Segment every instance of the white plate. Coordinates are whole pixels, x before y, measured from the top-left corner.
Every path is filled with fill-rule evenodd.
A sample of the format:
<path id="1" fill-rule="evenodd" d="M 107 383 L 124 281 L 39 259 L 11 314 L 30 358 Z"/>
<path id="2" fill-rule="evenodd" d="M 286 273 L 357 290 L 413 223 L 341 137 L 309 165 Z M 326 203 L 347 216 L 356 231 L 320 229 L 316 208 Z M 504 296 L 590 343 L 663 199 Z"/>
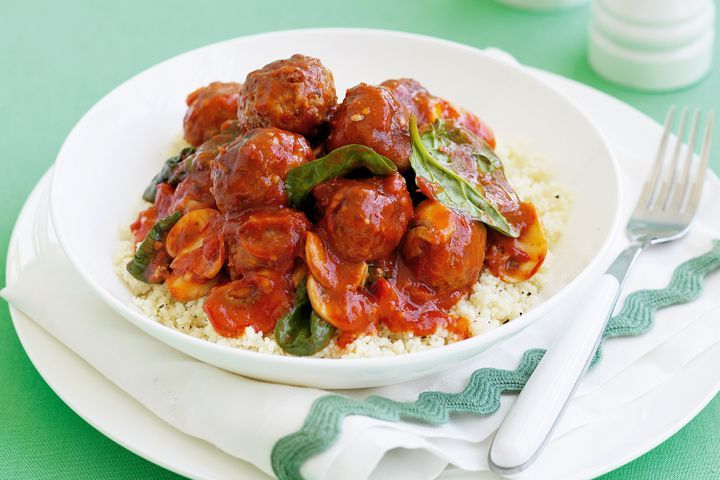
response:
<path id="1" fill-rule="evenodd" d="M 237 39 L 195 50 L 162 63 L 124 83 L 95 105 L 78 123 L 65 142 L 57 158 L 51 188 L 51 212 L 55 229 L 68 258 L 105 302 L 138 327 L 176 349 L 205 362 L 244 375 L 269 381 L 327 388 L 354 388 L 395 383 L 436 372 L 480 353 L 499 340 L 513 335 L 582 289 L 582 284 L 605 268 L 608 241 L 618 229 L 619 184 L 617 168 L 609 148 L 592 121 L 563 96 L 521 68 L 480 50 L 441 40 L 409 34 L 371 30 L 333 29 L 281 32 Z M 335 360 L 269 355 L 211 343 L 172 330 L 147 317 L 131 303 L 132 295 L 117 276 L 112 262 L 120 228 L 126 228 L 136 212 L 139 196 L 166 156 L 168 148 L 180 134 L 186 93 L 213 80 L 242 80 L 248 72 L 278 58 L 284 58 L 297 51 L 319 57 L 333 71 L 339 92 L 361 81 L 376 82 L 395 77 L 414 77 L 435 93 L 453 100 L 487 120 L 504 144 L 519 143 L 545 159 L 558 182 L 572 191 L 574 206 L 560 242 L 553 249 L 554 266 L 546 274 L 547 283 L 542 295 L 546 300 L 520 318 L 486 334 L 436 349 L 390 358 Z"/>
<path id="2" fill-rule="evenodd" d="M 75 412 L 104 434 L 142 457 L 176 472 L 193 478 L 220 479 L 264 479 L 268 477 L 247 463 L 225 454 L 207 443 L 183 434 L 156 417 L 26 317 L 10 307 L 15 328 L 30 359 L 48 384 Z M 567 434 L 562 444 L 563 474 L 549 476 L 555 480 L 563 478 L 589 478 L 603 474 L 645 453 L 675 433 L 699 412 L 720 390 L 720 378 L 717 374 L 718 355 L 702 355 L 655 391 L 616 411 L 601 424 L 592 424 Z M 638 154 L 639 158 L 652 158 L 661 127 L 641 113 L 610 97 L 574 82 L 544 73 L 542 78 L 560 89 L 595 117 L 612 145 Z M 10 245 L 7 262 L 7 281 L 12 282 L 23 265 L 32 259 L 36 251 L 37 209 L 48 183 L 46 177 L 35 189 L 19 216 Z M 478 475 L 457 475 L 451 478 L 485 478 Z M 712 174 L 709 180 L 716 188 L 720 188 L 717 178 Z M 644 378 L 640 375 L 636 381 L 641 384 Z"/>

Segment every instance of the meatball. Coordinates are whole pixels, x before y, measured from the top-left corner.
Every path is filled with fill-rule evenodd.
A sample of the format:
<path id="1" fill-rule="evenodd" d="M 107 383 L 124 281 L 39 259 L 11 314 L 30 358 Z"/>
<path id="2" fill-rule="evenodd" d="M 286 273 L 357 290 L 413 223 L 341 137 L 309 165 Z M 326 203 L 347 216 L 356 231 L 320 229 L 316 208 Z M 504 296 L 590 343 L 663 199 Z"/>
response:
<path id="1" fill-rule="evenodd" d="M 418 94 L 430 95 L 427 89 L 414 79 L 404 78 L 400 79 L 395 79 L 387 80 L 381 83 L 382 86 L 390 90 L 402 107 L 406 109 L 408 115 L 414 115 L 419 118 L 419 123 L 422 124 L 420 120 L 420 113 L 416 104 L 415 99 Z"/>
<path id="2" fill-rule="evenodd" d="M 484 140 L 491 148 L 495 148 L 496 144 L 494 134 L 491 129 L 474 114 L 455 106 L 450 102 L 442 98 L 433 95 L 417 81 L 412 79 L 403 78 L 387 80 L 380 85 L 389 89 L 398 101 L 405 109 L 408 115 L 413 115 L 417 118 L 419 128 L 434 122 L 438 119 L 455 120 Z"/>
<path id="3" fill-rule="evenodd" d="M 327 150 L 332 150 L 348 144 L 361 144 L 369 147 L 390 159 L 401 170 L 408 169 L 411 150 L 407 112 L 387 88 L 380 86 L 373 86 L 362 83 L 347 91 L 344 101 L 339 106 L 331 122 L 330 133 L 326 143 Z"/>
<path id="4" fill-rule="evenodd" d="M 409 229 L 401 246 L 402 257 L 415 278 L 431 286 L 442 289 L 457 290 L 468 287 L 476 282 L 483 267 L 485 253 L 487 233 L 484 225 L 460 215 L 436 201 L 425 200 L 417 208 Z"/>
<path id="5" fill-rule="evenodd" d="M 376 177 L 360 180 L 335 179 L 320 185 L 312 191 L 322 212 L 320 223 L 320 232 L 326 239 L 335 252 L 344 259 L 356 262 L 386 258 L 398 246 L 406 230 L 412 215 L 412 203 L 402 176 L 396 173 L 385 177 Z"/>
<path id="6" fill-rule="evenodd" d="M 237 279 L 245 272 L 266 268 L 283 273 L 291 271 L 295 264 L 296 259 L 302 256 L 304 250 L 305 236 L 311 225 L 303 213 L 289 208 L 277 209 L 273 208 L 246 212 L 238 217 L 229 219 L 225 227 L 225 238 L 228 254 L 228 268 L 231 279 Z"/>
<path id="7" fill-rule="evenodd" d="M 186 101 L 188 108 L 184 118 L 184 137 L 186 141 L 194 146 L 198 146 L 220 132 L 222 124 L 228 120 L 236 118 L 238 94 L 243 85 L 233 82 L 213 82 L 192 92 L 187 96 Z"/>
<path id="8" fill-rule="evenodd" d="M 174 204 L 172 210 L 187 213 L 193 210 L 207 208 L 215 208 L 215 201 L 210 188 L 211 184 L 210 171 L 206 170 L 191 171 L 186 178 L 178 184 L 174 194 Z"/>
<path id="9" fill-rule="evenodd" d="M 241 130 L 225 121 L 222 131 L 201 144 L 191 156 L 186 159 L 182 168 L 185 169 L 185 177 L 177 186 L 174 194 L 172 211 L 179 211 L 186 213 L 192 210 L 206 208 L 216 208 L 215 199 L 211 191 L 212 182 L 211 177 L 210 165 L 222 147 L 228 144 L 240 134 Z"/>
<path id="10" fill-rule="evenodd" d="M 258 70 L 252 72 L 248 75 L 238 103 L 238 118 L 248 128 L 267 127 L 272 126 L 308 136 L 314 136 L 321 126 L 327 122 L 337 100 L 332 73 L 316 58 L 296 54 L 288 59 L 275 61 Z"/>
<path id="11" fill-rule="evenodd" d="M 206 141 L 197 148 L 191 159 L 192 170 L 205 170 L 209 171 L 211 162 L 215 159 L 221 148 L 227 145 L 246 131 L 237 125 L 237 120 L 229 120 L 222 125 L 220 133 L 214 136 L 210 139 Z"/>
<path id="12" fill-rule="evenodd" d="M 223 148 L 211 164 L 212 191 L 219 209 L 223 213 L 240 213 L 246 209 L 264 206 L 280 206 L 285 204 L 284 182 L 289 170 L 315 158 L 310 146 L 303 136 L 274 128 L 262 128 L 252 130 L 239 137 Z"/>

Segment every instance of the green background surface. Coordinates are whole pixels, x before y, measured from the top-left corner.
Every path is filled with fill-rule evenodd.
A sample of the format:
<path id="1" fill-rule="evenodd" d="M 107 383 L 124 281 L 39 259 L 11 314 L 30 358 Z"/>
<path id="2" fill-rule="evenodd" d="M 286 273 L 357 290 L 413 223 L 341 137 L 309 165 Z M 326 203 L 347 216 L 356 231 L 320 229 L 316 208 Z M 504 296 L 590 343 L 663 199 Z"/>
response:
<path id="1" fill-rule="evenodd" d="M 217 2 L 126 0 L 122 2 L 77 1 L 72 2 L 0 1 L 0 251 L 6 252 L 12 226 L 23 203 L 35 183 L 54 160 L 64 138 L 83 113 L 112 88 L 151 65 L 192 48 L 251 33 L 305 27 L 372 27 L 415 32 L 444 38 L 479 47 L 494 46 L 510 52 L 522 62 L 573 78 L 617 97 L 660 120 L 670 104 L 720 108 L 720 73 L 717 49 L 712 73 L 692 88 L 664 94 L 641 93 L 610 85 L 590 70 L 585 55 L 589 8 L 541 14 L 510 9 L 488 0 L 417 0 L 410 2 L 386 0 L 366 0 L 362 2 L 281 0 L 249 2 L 236 0 Z M 0 478 L 167 478 L 176 476 L 149 463 L 107 439 L 79 418 L 51 391 L 28 360 L 13 329 L 5 303 L 0 308 Z M 688 426 L 651 452 L 602 478 L 607 479 L 720 478 L 720 397 L 716 397 Z M 720 145 L 716 145 L 712 166 L 717 173 Z M 4 284 L 5 261 L 3 255 L 0 284 Z"/>

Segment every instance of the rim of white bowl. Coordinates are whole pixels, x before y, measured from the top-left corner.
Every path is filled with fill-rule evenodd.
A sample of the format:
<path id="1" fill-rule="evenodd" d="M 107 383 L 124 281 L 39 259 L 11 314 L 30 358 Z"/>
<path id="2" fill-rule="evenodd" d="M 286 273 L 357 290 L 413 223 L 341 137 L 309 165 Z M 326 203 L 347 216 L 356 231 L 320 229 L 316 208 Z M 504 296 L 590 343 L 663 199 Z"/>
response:
<path id="1" fill-rule="evenodd" d="M 574 290 L 594 273 L 598 273 L 606 263 L 611 244 L 621 225 L 620 211 L 623 195 L 617 161 L 605 137 L 590 116 L 556 89 L 546 84 L 519 65 L 514 65 L 487 54 L 482 49 L 444 39 L 419 34 L 382 29 L 360 28 L 310 28 L 273 31 L 238 37 L 195 48 L 166 59 L 138 73 L 114 88 L 94 104 L 73 127 L 60 148 L 53 169 L 50 187 L 50 213 L 56 235 L 71 264 L 100 297 L 115 311 L 141 328 L 158 332 L 157 339 L 171 335 L 178 343 L 222 352 L 239 360 L 258 360 L 279 366 L 289 366 L 320 367 L 340 370 L 374 366 L 390 363 L 396 366 L 421 362 L 428 356 L 445 356 L 459 350 L 469 349 L 478 344 L 492 344 L 497 337 L 508 337 L 524 328 L 555 308 Z M 308 35 L 317 33 L 330 34 L 380 35 L 390 37 L 409 39 L 448 46 L 484 56 L 501 68 L 510 68 L 532 77 L 541 87 L 563 99 L 569 107 L 585 119 L 592 127 L 600 139 L 612 171 L 616 192 L 615 199 L 616 205 L 611 226 L 596 254 L 575 277 L 549 298 L 526 314 L 486 333 L 441 347 L 389 357 L 351 358 L 323 358 L 288 356 L 252 351 L 220 344 L 191 336 L 156 322 L 118 299 L 97 283 L 90 272 L 83 268 L 66 247 L 67 241 L 62 231 L 56 227 L 56 181 L 62 168 L 62 159 L 68 141 L 94 111 L 110 96 L 129 82 L 183 55 L 224 44 L 251 38 L 258 39 L 265 37 L 283 35 Z"/>

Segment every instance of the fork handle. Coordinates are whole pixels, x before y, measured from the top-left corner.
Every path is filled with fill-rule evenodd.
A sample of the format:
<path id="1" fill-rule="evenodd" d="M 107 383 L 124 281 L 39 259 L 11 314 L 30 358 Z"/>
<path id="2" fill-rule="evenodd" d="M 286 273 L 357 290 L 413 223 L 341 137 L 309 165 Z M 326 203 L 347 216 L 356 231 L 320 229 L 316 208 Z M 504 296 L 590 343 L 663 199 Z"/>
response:
<path id="1" fill-rule="evenodd" d="M 603 332 L 617 302 L 621 288 L 628 271 L 644 245 L 633 245 L 622 252 L 607 272 L 594 283 L 592 296 L 578 315 L 568 319 L 566 328 L 548 350 L 521 392 L 517 400 L 500 427 L 491 446 L 488 459 L 490 466 L 495 472 L 506 475 L 522 472 L 529 467 L 540 454 L 571 400 L 601 341 Z"/>

